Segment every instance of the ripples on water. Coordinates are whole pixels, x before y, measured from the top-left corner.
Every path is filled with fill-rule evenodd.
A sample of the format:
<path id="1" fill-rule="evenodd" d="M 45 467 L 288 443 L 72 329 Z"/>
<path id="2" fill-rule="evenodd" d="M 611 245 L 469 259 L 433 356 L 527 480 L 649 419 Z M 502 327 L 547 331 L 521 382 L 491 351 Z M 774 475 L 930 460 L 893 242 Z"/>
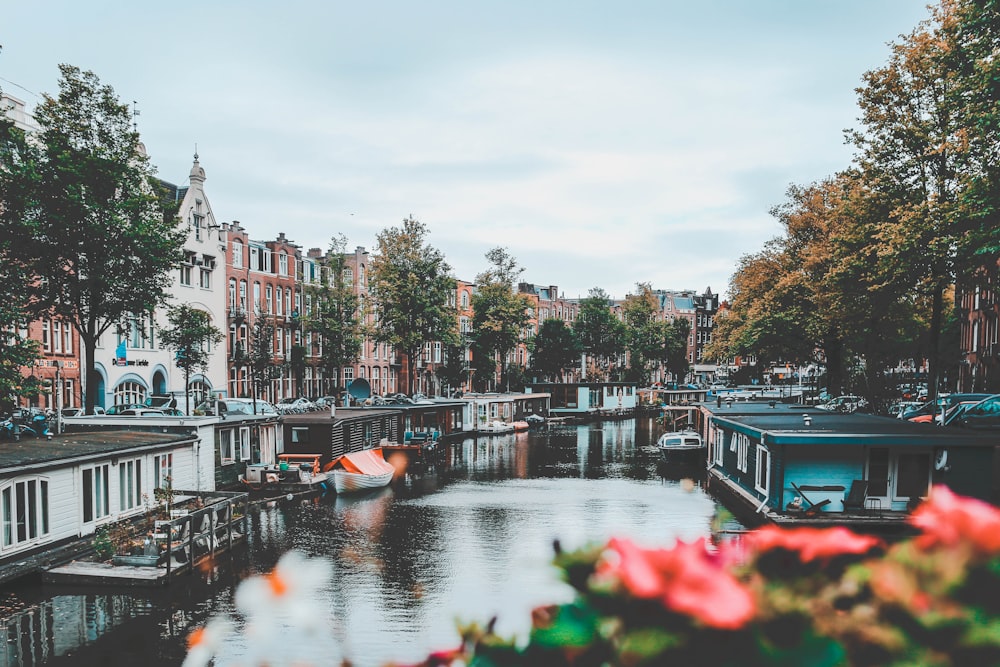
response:
<path id="1" fill-rule="evenodd" d="M 395 480 L 392 487 L 364 497 L 325 497 L 306 502 L 275 503 L 251 514 L 250 549 L 233 567 L 171 583 L 168 591 L 86 594 L 24 592 L 39 597 L 36 610 L 63 617 L 61 626 L 74 628 L 65 638 L 55 624 L 37 623 L 27 629 L 40 636 L 24 641 L 22 621 L 7 619 L 7 664 L 85 664 L 84 656 L 99 657 L 104 664 L 176 665 L 183 657 L 183 636 L 213 613 L 233 613 L 232 590 L 241 575 L 270 569 L 283 552 L 293 548 L 330 561 L 334 575 L 329 586 L 314 591 L 335 620 L 335 631 L 304 652 L 322 664 L 335 664 L 343 657 L 362 667 L 392 660 L 413 662 L 432 651 L 457 644 L 456 620 L 485 622 L 496 615 L 498 633 L 526 638 L 533 606 L 569 600 L 573 594 L 550 564 L 556 538 L 567 550 L 606 540 L 612 536 L 626 536 L 646 546 L 663 546 L 708 535 L 717 504 L 700 488 L 659 476 L 654 442 L 659 431 L 648 419 L 470 439 L 449 446 L 443 461 Z M 221 654 L 219 665 L 239 660 L 244 648 L 235 637 Z M 139 638 L 126 663 L 119 658 L 125 637 Z"/>

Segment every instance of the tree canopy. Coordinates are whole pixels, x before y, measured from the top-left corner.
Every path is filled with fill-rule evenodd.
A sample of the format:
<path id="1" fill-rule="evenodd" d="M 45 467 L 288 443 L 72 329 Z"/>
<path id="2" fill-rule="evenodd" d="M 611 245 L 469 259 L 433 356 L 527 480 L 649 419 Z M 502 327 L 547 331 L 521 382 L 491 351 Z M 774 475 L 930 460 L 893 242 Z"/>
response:
<path id="1" fill-rule="evenodd" d="M 610 309 L 612 305 L 611 297 L 602 289 L 595 287 L 590 290 L 587 297 L 581 302 L 579 313 L 573 327 L 587 356 L 587 376 L 596 380 L 607 379 L 615 359 L 624 352 L 624 325 Z"/>
<path id="2" fill-rule="evenodd" d="M 576 332 L 561 319 L 551 318 L 542 322 L 537 333 L 532 339 L 530 345 L 532 354 L 530 372 L 537 375 L 542 381 L 558 381 L 562 379 L 563 374 L 579 366 L 583 349 Z"/>
<path id="3" fill-rule="evenodd" d="M 185 380 L 185 414 L 191 414 L 190 397 L 190 378 L 193 373 L 206 371 L 210 363 L 212 348 L 224 340 L 224 334 L 212 324 L 211 317 L 208 313 L 187 304 L 181 304 L 170 307 L 167 312 L 167 320 L 170 325 L 159 330 L 160 344 L 175 351 L 175 365 L 183 372 Z"/>
<path id="4" fill-rule="evenodd" d="M 347 240 L 343 235 L 335 235 L 332 240 L 323 262 L 320 283 L 308 289 L 313 301 L 313 310 L 306 318 L 306 328 L 319 336 L 321 347 L 321 360 L 326 376 L 334 378 L 334 385 L 329 391 L 334 392 L 342 388 L 342 369 L 358 359 L 363 345 L 365 331 L 360 306 L 360 299 L 354 288 L 353 282 L 345 278 L 346 262 L 345 255 Z"/>
<path id="5" fill-rule="evenodd" d="M 473 319 L 473 348 L 478 355 L 475 362 L 482 379 L 488 380 L 494 376 L 496 367 L 500 366 L 500 388 L 506 388 L 507 374 L 506 355 L 517 346 L 530 320 L 529 310 L 532 305 L 528 297 L 515 291 L 515 283 L 523 270 L 505 248 L 494 247 L 485 254 L 490 266 L 476 277 L 476 289 L 472 297 Z"/>
<path id="6" fill-rule="evenodd" d="M 93 382 L 96 341 L 105 331 L 120 326 L 131 315 L 147 315 L 166 301 L 171 271 L 181 261 L 181 248 L 187 233 L 177 222 L 175 205 L 165 203 L 133 124 L 133 115 L 109 86 L 102 85 L 95 74 L 62 64 L 58 97 L 45 96 L 34 112 L 40 133 L 11 150 L 0 151 L 0 187 L 4 200 L 0 215 L 24 275 L 38 278 L 28 282 L 29 298 L 22 302 L 30 315 L 61 317 L 79 331 L 85 359 L 86 410 L 92 412 L 96 397 L 96 386 Z"/>
<path id="7" fill-rule="evenodd" d="M 369 291 L 375 306 L 375 339 L 396 347 L 404 353 L 407 367 L 407 393 L 412 394 L 416 359 L 425 343 L 439 341 L 449 344 L 457 339 L 456 309 L 449 302 L 449 296 L 455 293 L 456 282 L 442 253 L 427 242 L 428 231 L 427 226 L 410 216 L 398 227 L 391 227 L 380 232 L 377 238 L 377 252 L 372 259 L 370 269 Z"/>

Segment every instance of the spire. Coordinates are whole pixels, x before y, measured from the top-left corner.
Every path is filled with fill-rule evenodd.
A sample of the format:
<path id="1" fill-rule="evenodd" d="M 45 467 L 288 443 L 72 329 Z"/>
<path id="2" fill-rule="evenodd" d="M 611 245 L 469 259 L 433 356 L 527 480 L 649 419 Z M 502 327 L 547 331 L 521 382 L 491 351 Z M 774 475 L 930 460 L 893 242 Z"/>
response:
<path id="1" fill-rule="evenodd" d="M 197 144 L 195 144 L 195 150 L 193 164 L 189 175 L 189 179 L 192 184 L 196 182 L 204 182 L 206 178 L 204 169 L 200 167 L 199 156 L 197 150 Z"/>

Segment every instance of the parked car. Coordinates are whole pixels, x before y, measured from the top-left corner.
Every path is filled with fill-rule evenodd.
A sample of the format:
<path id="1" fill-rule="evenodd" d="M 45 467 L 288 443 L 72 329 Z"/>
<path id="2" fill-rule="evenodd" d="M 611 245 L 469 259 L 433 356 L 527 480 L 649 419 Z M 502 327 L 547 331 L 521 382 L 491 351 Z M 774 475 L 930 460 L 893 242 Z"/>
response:
<path id="1" fill-rule="evenodd" d="M 143 405 L 135 403 L 129 404 L 118 404 L 106 409 L 106 414 L 110 416 L 121 415 L 123 411 L 141 409 L 145 407 Z"/>
<path id="2" fill-rule="evenodd" d="M 863 397 L 854 395 L 845 395 L 834 398 L 827 402 L 815 406 L 819 409 L 835 412 L 844 413 L 851 413 L 859 411 L 867 407 L 867 401 Z"/>
<path id="3" fill-rule="evenodd" d="M 242 403 L 247 405 L 249 409 L 249 414 L 281 414 L 275 405 L 265 400 L 248 398 L 228 398 L 226 403 Z"/>
<path id="4" fill-rule="evenodd" d="M 225 399 L 211 399 L 203 402 L 195 407 L 195 414 L 227 416 L 231 414 L 246 415 L 250 415 L 254 414 L 250 404 L 240 399 L 223 398 Z"/>
<path id="5" fill-rule="evenodd" d="M 288 398 L 280 399 L 275 406 L 279 412 L 286 413 L 299 413 L 306 412 L 316 409 L 315 404 L 303 397 L 293 398 Z"/>
<path id="6" fill-rule="evenodd" d="M 316 405 L 323 409 L 327 409 L 332 405 L 337 405 L 340 401 L 338 397 L 334 396 L 322 396 L 317 398 L 312 402 Z"/>
<path id="7" fill-rule="evenodd" d="M 135 416 L 139 417 L 158 416 L 165 416 L 164 411 L 158 409 L 146 408 L 139 407 L 141 408 L 134 408 L 124 409 L 117 413 L 117 416 Z"/>
<path id="8" fill-rule="evenodd" d="M 993 395 L 986 393 L 953 393 L 941 396 L 938 399 L 940 403 L 929 401 L 922 403 L 919 407 L 904 412 L 901 418 L 907 420 L 912 420 L 917 417 L 939 413 L 946 411 L 953 406 L 959 403 L 969 401 L 981 401 Z"/>
<path id="9" fill-rule="evenodd" d="M 973 405 L 968 406 L 952 417 L 945 425 L 949 426 L 967 428 L 995 429 L 1000 428 L 1000 394 L 989 397 Z"/>

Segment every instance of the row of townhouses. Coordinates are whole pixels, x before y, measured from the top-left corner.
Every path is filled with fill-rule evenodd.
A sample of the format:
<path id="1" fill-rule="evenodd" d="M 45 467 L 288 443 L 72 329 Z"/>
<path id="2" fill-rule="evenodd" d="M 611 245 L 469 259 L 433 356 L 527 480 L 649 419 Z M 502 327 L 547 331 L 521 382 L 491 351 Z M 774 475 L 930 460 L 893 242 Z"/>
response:
<path id="1" fill-rule="evenodd" d="M 206 173 L 196 153 L 185 186 L 161 182 L 176 204 L 180 223 L 188 229 L 183 262 L 175 271 L 170 292 L 172 304 L 186 303 L 207 313 L 215 327 L 226 335 L 203 372 L 192 377 L 188 389 L 192 406 L 209 397 L 246 397 L 255 392 L 244 354 L 258 318 L 265 317 L 274 326 L 273 355 L 280 372 L 260 396 L 274 401 L 287 397 L 329 395 L 337 391 L 335 377 L 328 377 L 320 365 L 321 341 L 303 326 L 313 309 L 308 292 L 319 281 L 326 254 L 319 248 L 302 249 L 283 233 L 271 241 L 257 240 L 238 220 L 227 221 L 216 215 L 205 189 Z M 175 364 L 174 353 L 159 342 L 158 329 L 166 324 L 166 311 L 133 314 L 122 335 L 110 330 L 97 345 L 93 377 L 99 406 L 141 403 L 148 395 L 184 395 L 184 376 Z M 53 319 L 31 322 L 27 335 L 40 342 L 42 357 L 29 372 L 45 380 L 46 392 L 24 401 L 32 406 L 55 409 L 81 405 L 84 392 L 82 351 L 76 331 L 69 322 Z M 704 379 L 715 367 L 701 364 L 703 346 L 710 341 L 714 318 L 721 304 L 709 288 L 701 295 L 691 291 L 656 291 L 661 319 L 686 318 L 691 323 L 687 356 L 697 378 Z M 342 369 L 341 387 L 360 377 L 368 381 L 375 395 L 395 394 L 408 386 L 404 361 L 399 352 L 384 344 L 365 339 L 358 360 Z M 522 342 L 509 353 L 506 362 L 526 369 L 530 363 L 528 342 L 543 321 L 555 317 L 571 325 L 579 314 L 581 298 L 566 298 L 555 285 L 518 284 L 518 289 L 530 302 L 530 322 L 523 332 Z M 414 390 L 432 396 L 451 390 L 469 391 L 472 372 L 460 387 L 444 387 L 435 370 L 448 360 L 441 342 L 428 342 L 415 362 Z M 345 255 L 345 274 L 363 303 L 368 299 L 370 254 L 360 246 Z M 471 332 L 474 283 L 459 279 L 449 300 L 456 311 L 458 329 L 466 340 Z M 32 130 L 31 119 L 20 101 L 4 95 L 4 109 L 25 129 Z M 298 372 L 293 372 L 292 357 L 297 348 L 305 356 Z M 666 373 L 659 369 L 649 381 L 667 381 Z M 620 316 L 622 300 L 608 304 Z M 473 364 L 466 347 L 464 365 L 471 370 Z M 579 380 L 583 369 L 563 379 Z"/>

